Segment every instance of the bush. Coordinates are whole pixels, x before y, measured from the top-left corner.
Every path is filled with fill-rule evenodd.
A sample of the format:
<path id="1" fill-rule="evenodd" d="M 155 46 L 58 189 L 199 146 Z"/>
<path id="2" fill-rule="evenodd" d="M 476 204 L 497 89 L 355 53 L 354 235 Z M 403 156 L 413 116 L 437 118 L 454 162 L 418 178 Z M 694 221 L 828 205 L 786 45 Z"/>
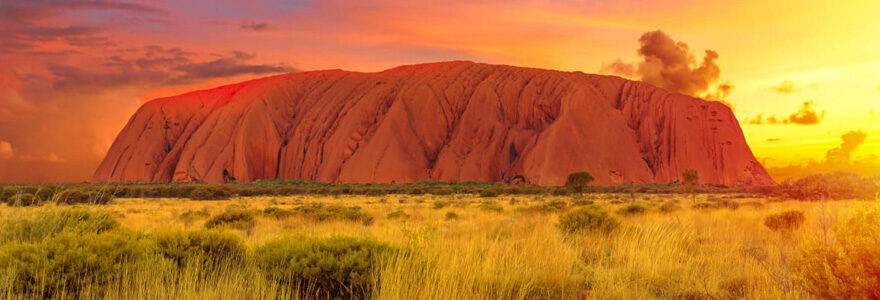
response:
<path id="1" fill-rule="evenodd" d="M 577 198 L 573 200 L 572 201 L 572 206 L 584 206 L 591 205 L 595 203 L 593 200 L 591 200 L 584 198 Z"/>
<path id="2" fill-rule="evenodd" d="M 401 210 L 399 210 L 388 214 L 387 217 L 389 219 L 409 219 L 410 217 L 410 215 L 405 212 Z"/>
<path id="3" fill-rule="evenodd" d="M 479 192 L 479 196 L 485 198 L 489 198 L 498 197 L 499 195 L 498 191 L 491 189 L 484 189 Z"/>
<path id="4" fill-rule="evenodd" d="M 551 200 L 551 201 L 545 204 L 544 205 L 551 211 L 558 211 L 566 209 L 568 205 L 568 203 L 562 200 Z"/>
<path id="5" fill-rule="evenodd" d="M 225 200 L 230 198 L 231 193 L 226 189 L 220 187 L 212 186 L 197 186 L 189 193 L 188 197 L 193 200 Z"/>
<path id="6" fill-rule="evenodd" d="M 115 231 L 115 232 L 79 234 L 71 232 L 64 232 L 39 241 L 7 243 L 0 247 L 0 268 L 10 273 L 7 290 L 17 296 L 12 298 L 75 298 L 85 288 L 102 289 L 115 277 L 149 255 L 147 248 L 131 234 Z"/>
<path id="7" fill-rule="evenodd" d="M 58 204 L 66 204 L 70 205 L 77 204 L 106 204 L 112 201 L 115 198 L 112 194 L 106 191 L 98 191 L 88 192 L 77 189 L 67 189 L 56 194 L 56 200 Z"/>
<path id="8" fill-rule="evenodd" d="M 8 205 L 13 206 L 36 206 L 41 204 L 39 199 L 34 195 L 30 193 L 19 193 L 11 196 L 6 199 Z"/>
<path id="9" fill-rule="evenodd" d="M 769 215 L 765 219 L 764 225 L 774 231 L 789 231 L 798 229 L 805 219 L 804 213 L 802 211 L 792 210 L 783 212 Z"/>
<path id="10" fill-rule="evenodd" d="M 593 207 L 581 207 L 559 217 L 559 222 L 558 226 L 563 232 L 571 234 L 587 231 L 595 231 L 609 233 L 615 230 L 619 225 L 619 221 L 605 212 Z"/>
<path id="11" fill-rule="evenodd" d="M 54 211 L 43 211 L 29 219 L 12 219 L 5 225 L 2 231 L 2 240 L 5 242 L 17 241 L 22 242 L 32 242 L 39 241 L 63 232 L 69 232 L 77 234 L 94 233 L 102 233 L 119 227 L 119 223 L 109 214 L 105 212 L 81 210 L 58 210 Z"/>
<path id="12" fill-rule="evenodd" d="M 854 173 L 840 172 L 835 173 L 817 174 L 813 174 L 797 180 L 793 183 L 786 183 L 778 187 L 784 196 L 794 199 L 816 201 L 814 200 L 830 199 L 834 200 L 845 199 L 874 199 L 880 189 L 877 182 Z"/>
<path id="13" fill-rule="evenodd" d="M 364 299 L 371 295 L 376 271 L 381 256 L 390 250 L 388 246 L 369 240 L 361 240 L 344 237 L 316 238 L 292 237 L 276 239 L 257 248 L 254 254 L 255 264 L 266 273 L 269 279 L 290 287 L 302 286 L 309 294 L 328 299 Z"/>
<path id="14" fill-rule="evenodd" d="M 446 213 L 444 217 L 445 220 L 456 220 L 460 218 L 458 214 L 452 211 L 450 211 Z"/>
<path id="15" fill-rule="evenodd" d="M 869 211 L 858 212 L 849 221 L 835 225 L 836 243 L 826 241 L 818 237 L 804 242 L 799 257 L 795 262 L 795 270 L 797 274 L 797 282 L 812 294 L 821 299 L 880 299 L 880 246 L 880 211 L 876 208 Z"/>
<path id="16" fill-rule="evenodd" d="M 434 209 L 441 209 L 446 207 L 450 205 L 450 203 L 449 201 L 437 200 L 438 201 L 434 201 L 432 207 Z"/>
<path id="17" fill-rule="evenodd" d="M 267 217 L 278 219 L 285 219 L 295 215 L 295 211 L 274 207 L 266 207 L 262 212 L 263 215 Z"/>
<path id="18" fill-rule="evenodd" d="M 647 208 L 641 205 L 637 204 L 631 204 L 626 206 L 622 207 L 617 210 L 617 214 L 622 215 L 630 216 L 633 215 L 639 215 L 643 214 L 647 212 Z"/>
<path id="19" fill-rule="evenodd" d="M 349 207 L 334 205 L 312 205 L 308 206 L 299 206 L 293 210 L 305 217 L 313 220 L 319 222 L 338 220 L 358 222 L 368 225 L 372 223 L 373 217 L 366 213 L 359 207 Z"/>
<path id="20" fill-rule="evenodd" d="M 478 206 L 478 208 L 484 211 L 489 211 L 499 213 L 503 212 L 503 207 L 493 201 L 487 201 L 480 203 Z"/>
<path id="21" fill-rule="evenodd" d="M 154 245 L 157 253 L 172 261 L 179 267 L 190 265 L 211 270 L 217 267 L 228 266 L 237 266 L 244 262 L 246 257 L 246 249 L 241 239 L 235 234 L 212 230 L 198 230 L 196 231 L 159 231 L 150 235 L 150 239 Z"/>
<path id="22" fill-rule="evenodd" d="M 251 232 L 257 223 L 253 212 L 244 210 L 236 210 L 234 211 L 229 211 L 213 216 L 204 224 L 205 228 L 210 229 L 224 227 L 228 227 L 241 230 L 245 230 L 247 232 Z"/>
<path id="23" fill-rule="evenodd" d="M 594 181 L 594 177 L 590 173 L 586 172 L 577 172 L 569 174 L 567 178 L 565 185 L 565 187 L 576 193 L 580 193 L 584 191 L 588 185 Z"/>

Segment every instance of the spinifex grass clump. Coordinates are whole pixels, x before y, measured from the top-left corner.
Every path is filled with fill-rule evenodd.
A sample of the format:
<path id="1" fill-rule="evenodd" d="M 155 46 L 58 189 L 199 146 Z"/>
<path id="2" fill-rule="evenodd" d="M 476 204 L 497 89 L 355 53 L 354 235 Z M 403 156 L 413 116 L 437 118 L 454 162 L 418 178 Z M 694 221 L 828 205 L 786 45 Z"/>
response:
<path id="1" fill-rule="evenodd" d="M 242 230 L 249 232 L 253 229 L 256 224 L 255 214 L 253 211 L 243 210 L 236 210 L 221 213 L 210 218 L 205 224 L 205 228 L 209 229 L 227 227 Z"/>
<path id="2" fill-rule="evenodd" d="M 617 214 L 625 216 L 628 216 L 641 215 L 646 213 L 648 209 L 644 206 L 639 204 L 630 204 L 620 208 L 617 210 Z"/>
<path id="3" fill-rule="evenodd" d="M 300 215 L 318 222 L 339 220 L 357 222 L 363 223 L 364 225 L 368 225 L 372 223 L 373 217 L 368 214 L 360 207 L 350 207 L 335 205 L 308 205 L 297 207 L 293 210 Z"/>
<path id="4" fill-rule="evenodd" d="M 211 269 L 221 267 L 232 267 L 239 266 L 245 262 L 247 252 L 243 242 L 238 236 L 231 233 L 215 230 L 202 230 L 176 231 L 162 230 L 152 233 L 149 238 L 157 253 L 170 260 L 178 267 L 195 266 L 201 269 Z"/>
<path id="5" fill-rule="evenodd" d="M 789 231 L 798 229 L 805 220 L 804 212 L 795 210 L 791 210 L 789 211 L 782 212 L 780 213 L 772 214 L 766 217 L 764 224 L 769 228 L 774 231 Z"/>
<path id="6" fill-rule="evenodd" d="M 254 254 L 254 262 L 269 278 L 284 286 L 295 286 L 321 299 L 364 299 L 372 293 L 373 280 L 380 257 L 390 250 L 389 246 L 370 240 L 362 240 L 345 237 L 313 238 L 309 237 L 287 237 L 271 241 L 257 248 Z"/>
<path id="7" fill-rule="evenodd" d="M 559 217 L 559 222 L 558 226 L 563 232 L 571 234 L 582 232 L 591 231 L 609 233 L 615 230 L 619 225 L 619 221 L 605 212 L 593 207 L 581 207 Z"/>

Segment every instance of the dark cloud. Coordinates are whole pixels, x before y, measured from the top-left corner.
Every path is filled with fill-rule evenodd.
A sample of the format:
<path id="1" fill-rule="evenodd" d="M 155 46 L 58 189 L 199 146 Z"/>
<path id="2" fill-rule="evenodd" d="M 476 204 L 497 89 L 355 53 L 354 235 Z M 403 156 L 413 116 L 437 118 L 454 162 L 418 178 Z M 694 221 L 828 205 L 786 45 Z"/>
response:
<path id="1" fill-rule="evenodd" d="M 798 89 L 793 81 L 787 80 L 785 80 L 780 83 L 771 87 L 772 90 L 778 93 L 787 94 L 794 93 L 798 91 Z"/>
<path id="2" fill-rule="evenodd" d="M 815 125 L 821 122 L 824 119 L 825 111 L 818 112 L 814 107 L 815 103 L 811 101 L 804 102 L 800 109 L 796 112 L 786 117 L 779 117 L 771 115 L 766 117 L 760 114 L 752 118 L 746 119 L 744 123 L 755 125 L 791 124 L 798 125 Z"/>
<path id="3" fill-rule="evenodd" d="M 57 16 L 63 13 L 75 10 L 114 10 L 137 14 L 162 15 L 167 14 L 163 10 L 141 4 L 125 2 L 102 0 L 36 0 L 20 1 L 0 0 L 0 44 L 0 52 L 15 52 L 24 51 L 38 47 L 40 43 L 60 41 L 72 46 L 85 47 L 107 47 L 116 45 L 103 35 L 104 29 L 90 25 L 50 26 L 40 24 L 42 20 Z"/>
<path id="4" fill-rule="evenodd" d="M 637 79 L 671 91 L 694 96 L 721 100 L 732 91 L 733 85 L 728 82 L 716 88 L 715 92 L 710 92 L 712 85 L 720 79 L 720 68 L 717 64 L 718 54 L 712 50 L 706 50 L 702 60 L 698 64 L 688 45 L 682 42 L 673 40 L 669 35 L 659 30 L 645 33 L 639 39 L 640 46 L 637 53 L 644 59 L 636 64 L 628 64 L 619 59 L 602 67 L 599 73 L 614 74 Z"/>
<path id="5" fill-rule="evenodd" d="M 880 174 L 880 162 L 876 156 L 872 155 L 858 160 L 854 159 L 852 154 L 862 145 L 867 138 L 867 134 L 863 131 L 850 131 L 842 135 L 840 146 L 830 149 L 826 153 L 825 160 L 821 161 L 811 160 L 804 164 L 796 164 L 783 167 L 773 167 L 766 169 L 777 179 L 791 179 L 817 173 L 825 173 L 837 171 L 842 171 L 853 172 L 868 176 L 876 175 Z"/>
<path id="6" fill-rule="evenodd" d="M 276 73 L 294 72 L 299 70 L 282 64 L 250 64 L 246 61 L 256 58 L 254 54 L 238 51 L 234 51 L 217 59 L 205 61 L 197 61 L 192 58 L 193 53 L 176 48 L 167 49 L 155 46 L 144 47 L 142 55 L 132 58 L 126 58 L 117 55 L 107 58 L 101 69 L 97 70 L 62 64 L 49 64 L 47 68 L 49 76 L 30 73 L 18 74 L 18 79 L 30 87 L 51 88 L 59 91 L 92 92 L 127 86 L 155 87 L 195 83 L 205 79 L 224 78 L 250 74 L 257 75 Z"/>
<path id="7" fill-rule="evenodd" d="M 244 24 L 240 25 L 240 29 L 244 30 L 255 31 L 267 31 L 275 29 L 275 26 L 271 24 L 267 23 L 251 23 L 249 24 Z"/>

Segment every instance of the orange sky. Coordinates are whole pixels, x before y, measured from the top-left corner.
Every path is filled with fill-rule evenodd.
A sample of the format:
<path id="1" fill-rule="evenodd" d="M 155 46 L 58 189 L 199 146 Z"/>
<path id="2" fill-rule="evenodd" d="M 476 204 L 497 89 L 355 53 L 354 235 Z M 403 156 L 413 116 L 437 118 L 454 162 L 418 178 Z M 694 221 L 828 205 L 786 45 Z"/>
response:
<path id="1" fill-rule="evenodd" d="M 844 133 L 858 130 L 866 136 L 846 157 L 866 172 L 880 172 L 871 157 L 880 153 L 880 79 L 875 74 L 880 73 L 880 1 L 695 1 L 687 0 L 665 1 L 497 1 L 307 1 L 303 0 L 215 1 L 99 1 L 69 0 L 65 1 L 0 1 L 0 181 L 86 181 L 117 133 L 141 102 L 154 98 L 282 72 L 337 68 L 359 71 L 377 71 L 403 64 L 457 59 L 594 73 L 617 59 L 635 65 L 641 61 L 639 38 L 648 31 L 661 30 L 674 40 L 688 44 L 696 68 L 706 50 L 717 51 L 721 78 L 713 81 L 709 93 L 719 84 L 729 82 L 735 87 L 724 100 L 732 104 L 752 149 L 778 179 L 795 172 L 773 168 L 812 162 L 833 169 L 852 169 L 853 165 L 838 166 L 825 163 L 827 152 L 841 145 Z"/>

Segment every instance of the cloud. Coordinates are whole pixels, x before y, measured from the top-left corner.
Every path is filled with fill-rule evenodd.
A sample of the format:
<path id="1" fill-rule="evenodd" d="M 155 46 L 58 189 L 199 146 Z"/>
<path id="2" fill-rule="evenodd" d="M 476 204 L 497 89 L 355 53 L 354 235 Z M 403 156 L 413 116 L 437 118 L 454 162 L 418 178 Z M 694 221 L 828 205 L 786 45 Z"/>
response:
<path id="1" fill-rule="evenodd" d="M 802 177 L 810 174 L 842 171 L 853 172 L 868 176 L 871 176 L 880 174 L 880 162 L 875 154 L 858 160 L 853 160 L 853 154 L 864 142 L 867 138 L 867 133 L 860 130 L 858 131 L 849 131 L 841 136 L 841 144 L 837 147 L 830 149 L 826 152 L 825 160 L 821 161 L 811 160 L 804 164 L 793 164 L 783 167 L 775 167 L 767 168 L 768 172 L 775 178 L 780 180 L 789 178 L 790 179 Z"/>
<path id="2" fill-rule="evenodd" d="M 255 31 L 267 31 L 272 30 L 276 28 L 275 26 L 269 23 L 250 23 L 248 24 L 244 24 L 240 25 L 240 29 L 244 30 Z"/>
<path id="3" fill-rule="evenodd" d="M 251 74 L 258 75 L 263 74 L 293 72 L 299 71 L 297 69 L 284 65 L 247 64 L 242 62 L 251 58 L 243 57 L 237 52 L 235 57 L 227 57 L 205 62 L 184 64 L 176 66 L 171 70 L 182 72 L 183 74 L 171 79 L 167 84 L 185 84 L 206 79 L 230 77 L 245 74 Z"/>
<path id="4" fill-rule="evenodd" d="M 867 138 L 867 134 L 862 131 L 850 131 L 842 136 L 843 141 L 839 147 L 827 151 L 826 156 L 826 162 L 837 164 L 847 163 L 849 162 L 852 154 L 865 140 Z"/>
<path id="5" fill-rule="evenodd" d="M 46 42 L 62 42 L 70 46 L 87 47 L 106 47 L 115 45 L 108 37 L 100 35 L 106 30 L 99 27 L 86 25 L 55 26 L 41 25 L 41 21 L 69 12 L 77 10 L 103 10 L 120 11 L 132 14 L 163 15 L 168 14 L 163 10 L 142 4 L 107 0 L 92 1 L 88 0 L 35 0 L 31 1 L 0 1 L 0 45 L 0 52 L 17 52 L 35 48 Z"/>
<path id="6" fill-rule="evenodd" d="M 613 74 L 636 79 L 652 84 L 670 91 L 698 97 L 710 98 L 714 100 L 722 100 L 733 90 L 733 85 L 729 82 L 719 85 L 714 92 L 710 92 L 711 86 L 719 80 L 721 71 L 716 62 L 718 55 L 714 50 L 706 50 L 702 60 L 698 64 L 687 43 L 673 40 L 668 34 L 660 30 L 644 33 L 639 39 L 640 46 L 637 53 L 642 57 L 642 61 L 635 64 L 629 64 L 624 62 L 619 58 L 613 62 L 602 66 L 598 72 L 606 74 Z"/>
<path id="7" fill-rule="evenodd" d="M 796 125 L 815 125 L 820 123 L 824 118 L 825 112 L 824 110 L 820 112 L 814 108 L 815 104 L 813 101 L 809 101 L 803 103 L 800 109 L 796 112 L 786 117 L 779 117 L 772 115 L 766 117 L 761 114 L 759 114 L 752 118 L 747 118 L 743 123 L 755 125 L 793 124 Z"/>
<path id="8" fill-rule="evenodd" d="M 789 80 L 785 80 L 780 83 L 771 87 L 771 89 L 775 92 L 783 94 L 788 94 L 797 92 L 799 90 L 796 86 L 794 82 Z"/>
<path id="9" fill-rule="evenodd" d="M 12 146 L 9 142 L 4 141 L 0 140 L 0 160 L 5 160 L 10 158 L 13 157 L 14 153 Z"/>
<path id="10" fill-rule="evenodd" d="M 765 140 L 768 142 L 772 142 L 781 141 L 781 138 L 769 138 Z"/>

